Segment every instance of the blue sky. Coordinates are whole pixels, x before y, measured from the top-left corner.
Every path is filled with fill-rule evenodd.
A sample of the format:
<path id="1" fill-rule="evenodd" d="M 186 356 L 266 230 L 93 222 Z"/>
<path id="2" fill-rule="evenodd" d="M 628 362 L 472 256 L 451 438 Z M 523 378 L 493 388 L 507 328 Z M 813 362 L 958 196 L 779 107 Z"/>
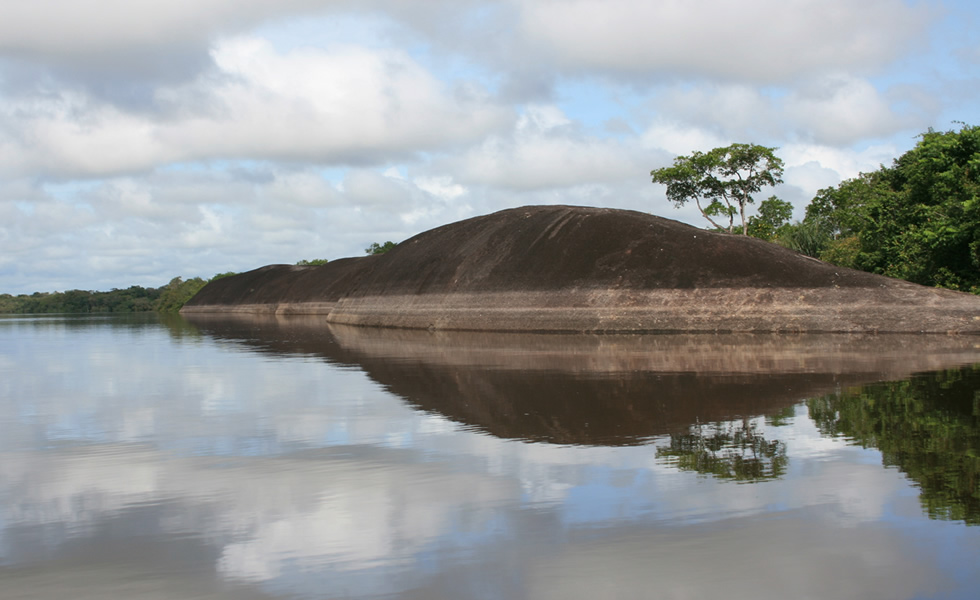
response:
<path id="1" fill-rule="evenodd" d="M 980 123 L 980 25 L 976 3 L 867 0 L 630 1 L 626 0 L 240 0 L 234 1 L 0 0 L 0 293 L 163 285 L 174 276 L 193 277 L 308 259 L 362 255 L 371 242 L 398 241 L 444 223 L 519 205 L 560 203 L 628 208 L 704 225 L 692 207 L 676 210 L 648 175 L 680 154 L 741 141 L 776 146 L 786 165 L 785 184 L 774 192 L 796 206 L 798 216 L 817 190 L 888 162 L 913 146 L 920 132 Z"/>

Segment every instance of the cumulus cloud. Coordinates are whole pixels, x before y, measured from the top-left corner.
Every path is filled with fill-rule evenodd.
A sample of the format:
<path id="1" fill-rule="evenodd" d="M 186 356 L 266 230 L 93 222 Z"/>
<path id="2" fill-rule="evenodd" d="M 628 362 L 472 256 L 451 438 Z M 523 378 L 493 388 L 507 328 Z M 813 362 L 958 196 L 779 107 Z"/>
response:
<path id="1" fill-rule="evenodd" d="M 895 0 L 875 0 L 859 3 L 837 0 L 828 3 L 811 0 L 759 0 L 741 4 L 715 0 L 695 3 L 676 1 L 638 4 L 629 0 L 520 0 L 520 31 L 527 43 L 566 70 L 616 73 L 625 77 L 668 75 L 685 78 L 698 77 L 768 83 L 789 81 L 801 75 L 842 67 L 867 69 L 885 64 L 922 43 L 924 33 L 932 16 L 927 8 Z"/>
<path id="2" fill-rule="evenodd" d="M 661 148 L 673 155 L 682 155 L 689 154 L 695 151 L 705 151 L 715 147 L 727 145 L 734 142 L 729 138 L 721 136 L 717 133 L 705 127 L 693 127 L 685 123 L 671 119 L 656 119 L 642 135 L 642 140 L 645 146 L 653 148 Z M 667 161 L 661 166 L 668 166 L 671 161 Z"/>
<path id="3" fill-rule="evenodd" d="M 793 90 L 786 100 L 786 111 L 791 123 L 805 136 L 811 136 L 815 142 L 832 145 L 845 145 L 861 139 L 885 136 L 915 125 L 917 121 L 896 113 L 888 100 L 868 81 L 844 74 L 822 76 Z"/>
<path id="4" fill-rule="evenodd" d="M 70 289 L 107 289 L 141 285 L 156 288 L 175 276 L 210 276 L 219 272 L 247 270 L 271 263 L 293 263 L 301 259 L 359 256 L 371 242 L 401 241 L 421 231 L 475 214 L 469 190 L 446 175 L 401 176 L 370 169 L 352 169 L 335 182 L 315 167 L 240 165 L 233 163 L 209 167 L 180 165 L 145 175 L 112 177 L 83 184 L 17 181 L 0 187 L 0 219 L 0 241 L 4 248 L 0 268 L 7 294 Z M 239 171 L 247 166 L 262 176 L 244 178 Z M 84 281 L 73 281 L 71 274 L 85 273 Z"/>
<path id="5" fill-rule="evenodd" d="M 583 184 L 597 184 L 642 176 L 649 158 L 639 147 L 613 140 L 594 137 L 581 133 L 559 108 L 553 105 L 532 105 L 527 108 L 511 132 L 490 136 L 481 144 L 472 148 L 460 156 L 441 162 L 438 166 L 455 173 L 461 182 L 514 190 L 537 190 L 547 188 L 563 188 Z"/>
<path id="6" fill-rule="evenodd" d="M 830 170 L 842 179 L 853 178 L 859 174 L 876 170 L 882 165 L 888 165 L 901 151 L 899 147 L 889 144 L 872 145 L 862 149 L 843 148 L 832 146 L 803 143 L 790 143 L 780 148 L 779 154 L 788 168 L 819 166 Z"/>
<path id="7" fill-rule="evenodd" d="M 262 0 L 214 0 L 207 2 L 178 0 L 162 3 L 151 0 L 78 0 L 68 3 L 52 0 L 35 0 L 31 2 L 5 2 L 0 5 L 0 52 L 12 55 L 71 61 L 115 54 L 123 55 L 135 48 L 155 47 L 164 50 L 190 43 L 206 47 L 211 38 L 220 34 L 235 33 L 269 19 L 313 11 L 343 4 L 343 0 L 283 0 L 272 3 Z"/>
<path id="8" fill-rule="evenodd" d="M 217 45 L 212 53 L 220 73 L 202 76 L 191 84 L 160 88 L 155 95 L 159 104 L 167 108 L 167 117 L 130 112 L 78 92 L 66 91 L 49 98 L 30 98 L 6 105 L 0 115 L 1 127 L 17 132 L 14 140 L 0 147 L 6 173 L 47 173 L 63 176 L 96 176 L 148 169 L 157 164 L 215 158 L 270 158 L 331 163 L 375 163 L 470 140 L 509 120 L 508 112 L 473 96 L 458 96 L 403 52 L 346 47 L 323 50 L 304 49 L 281 55 L 267 42 L 254 38 L 236 38 Z"/>
<path id="9" fill-rule="evenodd" d="M 671 129 L 688 138 L 688 143 L 672 144 L 676 147 L 705 150 L 720 139 L 745 140 L 781 140 L 800 141 L 835 147 L 845 147 L 865 139 L 883 139 L 904 131 L 926 128 L 936 110 L 935 103 L 924 98 L 920 87 L 908 85 L 879 91 L 868 79 L 844 73 L 805 77 L 792 86 L 783 88 L 764 88 L 740 84 L 724 84 L 708 82 L 675 84 L 658 87 L 650 106 L 657 115 L 671 115 L 667 124 L 663 117 L 656 119 L 645 136 L 647 143 L 657 143 L 658 135 L 670 143 L 678 136 L 670 133 Z"/>
<path id="10" fill-rule="evenodd" d="M 745 139 L 747 135 L 757 137 L 761 132 L 767 138 L 780 129 L 780 124 L 775 116 L 774 102 L 758 88 L 742 84 L 709 84 L 695 86 L 689 85 L 667 87 L 659 93 L 654 103 L 660 113 L 669 114 L 676 119 L 682 119 L 692 124 L 697 123 Z"/>

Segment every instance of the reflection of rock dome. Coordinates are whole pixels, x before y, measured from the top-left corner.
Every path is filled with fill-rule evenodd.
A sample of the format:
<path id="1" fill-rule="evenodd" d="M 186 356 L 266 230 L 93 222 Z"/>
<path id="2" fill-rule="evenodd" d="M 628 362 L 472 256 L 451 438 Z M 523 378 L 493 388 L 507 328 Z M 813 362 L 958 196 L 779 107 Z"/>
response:
<path id="1" fill-rule="evenodd" d="M 686 433 L 691 425 L 775 414 L 807 398 L 866 382 L 907 377 L 911 373 L 980 360 L 980 353 L 969 336 L 890 336 L 886 346 L 875 336 L 837 335 L 667 335 L 663 336 L 567 335 L 471 332 L 438 332 L 325 325 L 316 317 L 190 315 L 191 320 L 205 334 L 274 353 L 317 355 L 335 363 L 354 365 L 416 409 L 437 413 L 454 421 L 501 438 L 579 445 L 623 445 L 644 443 L 654 436 Z"/>
<path id="2" fill-rule="evenodd" d="M 516 208 L 436 228 L 411 238 L 384 255 L 339 260 L 319 267 L 271 266 L 209 283 L 182 311 L 323 314 L 330 323 L 427 329 L 522 331 L 836 331 L 921 332 L 980 331 L 980 297 L 929 288 L 823 263 L 770 243 L 746 237 L 712 233 L 666 219 L 632 211 L 560 206 Z"/>

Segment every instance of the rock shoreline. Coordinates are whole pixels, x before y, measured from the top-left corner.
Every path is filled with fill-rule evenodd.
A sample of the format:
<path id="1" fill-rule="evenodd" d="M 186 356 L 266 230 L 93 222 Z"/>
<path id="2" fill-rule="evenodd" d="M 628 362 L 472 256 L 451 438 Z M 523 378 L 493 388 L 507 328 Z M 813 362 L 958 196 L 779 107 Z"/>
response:
<path id="1" fill-rule="evenodd" d="M 383 255 L 342 259 L 319 266 L 272 265 L 209 283 L 182 309 L 182 313 L 317 315 L 328 323 L 392 328 L 475 331 L 630 333 L 678 332 L 869 333 L 980 333 L 980 296 L 926 287 L 823 263 L 773 244 L 741 236 L 712 233 L 673 221 L 634 211 L 562 206 L 543 206 L 512 209 L 451 224 L 417 235 Z"/>

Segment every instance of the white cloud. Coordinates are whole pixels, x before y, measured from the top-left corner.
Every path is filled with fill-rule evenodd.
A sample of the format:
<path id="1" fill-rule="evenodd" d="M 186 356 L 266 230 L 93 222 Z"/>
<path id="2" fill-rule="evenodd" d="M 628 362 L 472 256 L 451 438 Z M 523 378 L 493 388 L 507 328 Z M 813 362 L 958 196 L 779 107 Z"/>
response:
<path id="1" fill-rule="evenodd" d="M 885 139 L 900 132 L 927 127 L 928 119 L 925 115 L 936 112 L 921 96 L 921 90 L 913 85 L 881 92 L 867 79 L 844 73 L 803 78 L 790 87 L 764 88 L 740 84 L 722 84 L 710 82 L 682 83 L 658 87 L 649 104 L 657 116 L 645 136 L 648 144 L 656 144 L 659 136 L 673 147 L 687 149 L 678 153 L 709 149 L 721 139 L 741 141 L 793 140 L 843 148 L 865 139 Z M 673 139 L 679 136 L 689 139 L 678 142 Z"/>
<path id="2" fill-rule="evenodd" d="M 238 38 L 218 43 L 212 53 L 220 74 L 203 75 L 191 84 L 159 88 L 156 99 L 167 108 L 168 117 L 129 112 L 78 92 L 65 91 L 50 98 L 30 98 L 0 106 L 0 126 L 18 132 L 14 142 L 0 146 L 0 157 L 8 174 L 49 173 L 72 176 L 98 176 L 149 169 L 154 165 L 214 158 L 269 158 L 334 163 L 372 163 L 472 140 L 510 120 L 510 112 L 471 98 L 461 99 L 403 52 L 346 47 L 327 50 L 301 49 L 282 56 L 266 42 L 253 38 Z"/>
<path id="3" fill-rule="evenodd" d="M 551 105 L 535 105 L 527 108 L 510 133 L 490 136 L 481 144 L 472 148 L 460 156 L 437 162 L 437 168 L 450 172 L 463 184 L 487 185 L 499 189 L 520 191 L 602 184 L 643 176 L 648 169 L 643 161 L 646 157 L 641 148 L 618 140 L 593 137 L 579 132 L 558 107 Z"/>
<path id="4" fill-rule="evenodd" d="M 206 2 L 191 0 L 172 0 L 165 2 L 150 0 L 74 0 L 68 3 L 57 0 L 33 0 L 29 2 L 5 1 L 0 4 L 0 52 L 69 59 L 148 46 L 167 47 L 189 42 L 205 42 L 218 33 L 234 33 L 266 20 L 291 14 L 315 11 L 345 3 L 337 0 L 282 0 L 275 2 L 260 0 L 210 0 Z"/>
<path id="5" fill-rule="evenodd" d="M 706 129 L 688 125 L 673 120 L 657 119 L 642 135 L 643 145 L 649 148 L 663 149 L 673 155 L 683 155 L 690 154 L 695 151 L 706 151 L 712 148 L 730 144 L 734 142 Z M 660 165 L 650 167 L 669 166 L 669 160 Z"/>
<path id="6" fill-rule="evenodd" d="M 561 68 L 636 76 L 655 74 L 771 83 L 791 80 L 801 75 L 837 68 L 870 68 L 885 64 L 921 45 L 932 15 L 928 7 L 910 5 L 900 0 L 873 0 L 865 2 L 798 0 L 760 0 L 736 3 L 714 0 L 693 3 L 676 0 L 641 4 L 630 0 L 516 0 L 520 10 L 520 29 L 529 46 L 552 58 Z"/>
<path id="7" fill-rule="evenodd" d="M 343 202 L 343 198 L 334 186 L 320 175 L 310 170 L 277 172 L 273 179 L 266 185 L 261 201 L 281 209 L 297 206 L 312 207 L 311 208 L 333 206 Z"/>
<path id="8" fill-rule="evenodd" d="M 778 154 L 784 161 L 787 168 L 807 167 L 812 168 L 818 165 L 823 168 L 829 169 L 837 173 L 841 179 L 853 178 L 860 173 L 877 170 L 881 164 L 889 165 L 891 160 L 900 154 L 900 149 L 891 145 L 874 145 L 860 150 L 813 144 L 791 143 L 780 148 Z"/>
<path id="9" fill-rule="evenodd" d="M 688 123 L 697 123 L 703 126 L 709 125 L 715 130 L 724 131 L 743 139 L 747 136 L 757 137 L 759 131 L 769 135 L 780 128 L 780 124 L 774 116 L 774 101 L 763 94 L 762 90 L 745 84 L 705 84 L 700 85 L 680 85 L 667 88 L 658 93 L 654 103 L 660 114 L 669 114 L 676 119 L 682 119 Z"/>
<path id="10" fill-rule="evenodd" d="M 846 145 L 861 139 L 883 137 L 915 125 L 915 121 L 894 111 L 888 100 L 868 81 L 844 74 L 822 76 L 792 91 L 786 101 L 786 111 L 794 126 L 805 137 L 811 136 L 815 142 L 832 145 Z"/>
<path id="11" fill-rule="evenodd" d="M 346 198 L 358 207 L 371 209 L 380 207 L 387 208 L 397 211 L 399 207 L 403 207 L 409 202 L 412 191 L 411 185 L 400 177 L 396 177 L 365 169 L 356 169 L 349 171 L 342 183 L 342 190 Z"/>
<path id="12" fill-rule="evenodd" d="M 2 292 L 15 294 L 76 288 L 105 290 L 135 285 L 159 287 L 175 276 L 210 276 L 219 272 L 247 270 L 271 263 L 293 263 L 301 259 L 359 256 L 371 242 L 400 241 L 424 230 L 478 214 L 470 203 L 470 191 L 449 176 L 419 174 L 406 178 L 367 169 L 352 169 L 335 185 L 315 168 L 249 165 L 256 177 L 249 179 L 240 172 L 245 166 L 216 164 L 210 168 L 180 166 L 141 176 L 114 177 L 80 186 L 48 184 L 16 180 L 0 187 L 0 193 L 10 199 L 0 202 L 0 241 L 3 245 Z M 73 275 L 84 279 L 75 283 Z"/>
<path id="13" fill-rule="evenodd" d="M 467 191 L 465 187 L 454 182 L 452 176 L 444 175 L 443 176 L 423 177 L 419 177 L 414 180 L 419 189 L 441 199 L 448 200 L 453 200 L 464 195 Z"/>

